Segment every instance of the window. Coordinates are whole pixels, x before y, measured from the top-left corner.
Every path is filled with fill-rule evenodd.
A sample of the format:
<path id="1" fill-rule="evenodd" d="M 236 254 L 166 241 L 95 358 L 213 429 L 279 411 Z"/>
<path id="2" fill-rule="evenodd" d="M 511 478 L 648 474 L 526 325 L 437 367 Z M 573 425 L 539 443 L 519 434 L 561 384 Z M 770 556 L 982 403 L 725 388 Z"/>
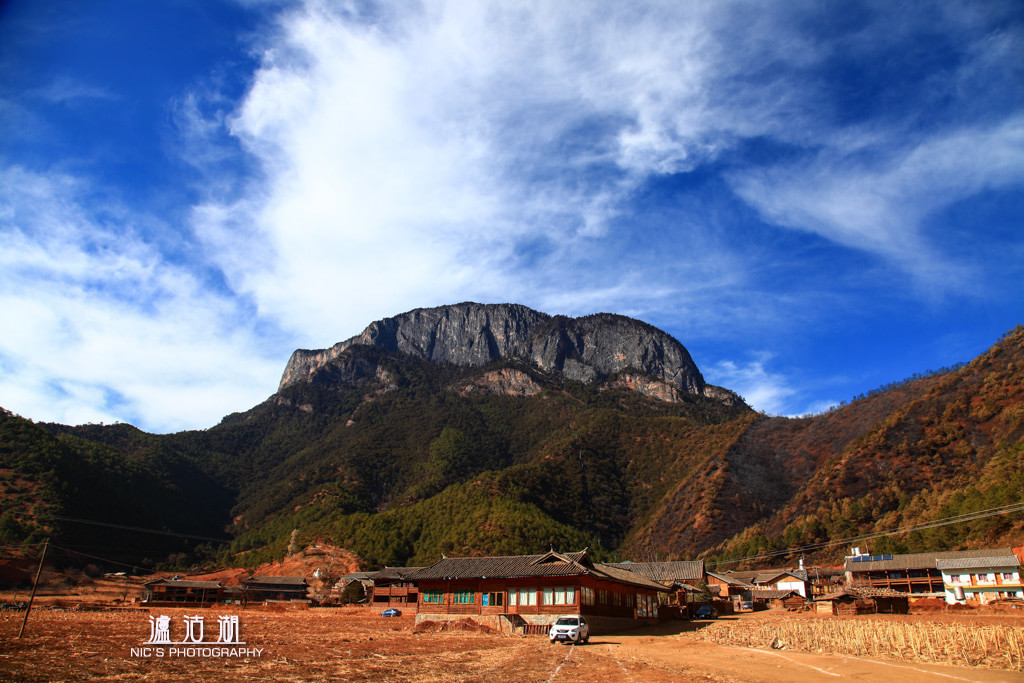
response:
<path id="1" fill-rule="evenodd" d="M 1002 574 L 1002 579 L 1005 581 L 1011 580 L 1015 580 L 1017 578 L 1014 573 L 1010 572 L 1005 572 L 1003 573 Z"/>
<path id="2" fill-rule="evenodd" d="M 492 606 L 499 607 L 504 605 L 504 592 L 490 592 L 482 594 L 482 606 Z"/>
<path id="3" fill-rule="evenodd" d="M 513 589 L 509 590 L 509 605 L 514 606 L 527 606 L 536 605 L 536 589 L 531 588 L 529 589 Z"/>
<path id="4" fill-rule="evenodd" d="M 442 603 L 443 601 L 444 592 L 439 589 L 428 589 L 423 592 L 423 602 L 428 603 Z"/>
<path id="5" fill-rule="evenodd" d="M 581 601 L 583 605 L 595 605 L 595 592 L 592 588 L 586 587 L 580 587 L 580 593 Z"/>
<path id="6" fill-rule="evenodd" d="M 472 604 L 474 601 L 474 592 L 470 590 L 458 590 L 453 592 L 453 597 L 452 602 L 456 604 Z"/>
<path id="7" fill-rule="evenodd" d="M 543 605 L 571 605 L 576 603 L 576 591 L 575 587 L 545 587 L 543 590 Z"/>
<path id="8" fill-rule="evenodd" d="M 656 614 L 654 603 L 655 603 L 655 599 L 650 596 L 640 594 L 636 594 L 636 609 L 638 617 L 646 617 L 655 616 Z"/>

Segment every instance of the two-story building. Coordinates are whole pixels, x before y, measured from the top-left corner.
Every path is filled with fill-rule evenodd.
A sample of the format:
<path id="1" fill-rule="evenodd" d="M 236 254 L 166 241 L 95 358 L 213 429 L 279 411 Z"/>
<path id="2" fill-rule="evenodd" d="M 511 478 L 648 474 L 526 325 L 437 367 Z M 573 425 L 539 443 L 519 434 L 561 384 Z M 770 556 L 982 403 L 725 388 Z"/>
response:
<path id="1" fill-rule="evenodd" d="M 379 571 L 368 575 L 373 584 L 371 601 L 374 608 L 386 609 L 390 608 L 407 609 L 415 609 L 419 599 L 419 590 L 416 582 L 409 578 L 423 567 L 387 567 Z"/>
<path id="2" fill-rule="evenodd" d="M 1012 598 L 1024 598 L 1024 584 L 1021 579 L 1021 567 L 1019 559 L 1011 553 L 981 557 L 969 557 L 942 559 L 936 561 L 937 568 L 941 571 L 945 587 L 945 599 L 948 604 L 965 604 L 969 603 L 986 604 L 999 599 Z"/>
<path id="3" fill-rule="evenodd" d="M 265 576 L 255 576 L 242 582 L 244 597 L 245 601 L 251 602 L 307 601 L 309 585 L 303 577 L 285 576 Z"/>
<path id="4" fill-rule="evenodd" d="M 560 615 L 581 615 L 587 617 L 592 633 L 603 633 L 656 623 L 659 595 L 668 591 L 664 586 L 640 574 L 607 564 L 593 563 L 584 550 L 579 552 L 516 556 L 445 558 L 409 576 L 419 587 L 418 623 L 429 620 L 438 621 L 468 618 L 504 632 L 542 632 Z"/>
<path id="5" fill-rule="evenodd" d="M 144 604 L 152 606 L 185 606 L 208 607 L 222 600 L 224 589 L 220 582 L 171 578 L 160 578 L 145 583 Z"/>
<path id="6" fill-rule="evenodd" d="M 727 578 L 729 583 L 743 584 L 762 590 L 793 590 L 805 598 L 809 598 L 810 593 L 806 570 L 793 570 L 778 568 L 756 570 L 716 572 L 717 582 L 721 583 Z"/>
<path id="7" fill-rule="evenodd" d="M 951 592 L 956 597 L 955 587 L 963 588 L 964 596 L 969 591 L 979 600 L 982 593 L 990 593 L 997 585 L 994 579 L 990 586 L 986 577 L 998 567 L 1011 568 L 1006 573 L 1013 574 L 1012 566 L 1020 567 L 1019 561 L 1009 548 L 870 556 L 857 554 L 847 558 L 845 567 L 848 586 L 853 587 L 894 590 L 908 594 L 911 598 L 938 597 L 948 599 L 947 593 Z M 973 586 L 970 577 L 977 583 L 979 574 L 984 585 L 977 590 L 967 590 L 967 586 Z M 974 574 L 958 572 L 962 568 L 968 571 L 975 561 L 982 563 Z M 960 577 L 961 573 L 967 580 L 948 583 L 953 576 Z M 1007 593 L 1014 584 L 1010 583 L 1002 591 Z M 993 571 L 981 571 L 989 565 L 993 567 Z"/>

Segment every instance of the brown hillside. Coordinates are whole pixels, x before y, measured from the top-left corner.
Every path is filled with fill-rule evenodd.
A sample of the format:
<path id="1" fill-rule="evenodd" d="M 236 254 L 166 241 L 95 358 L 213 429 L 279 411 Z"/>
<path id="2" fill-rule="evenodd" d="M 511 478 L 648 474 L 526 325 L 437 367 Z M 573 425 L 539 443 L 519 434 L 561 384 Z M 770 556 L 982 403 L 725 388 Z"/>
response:
<path id="1" fill-rule="evenodd" d="M 744 556 L 895 528 L 1020 501 L 1024 474 L 1021 461 L 1021 442 L 1024 437 L 1024 328 L 1017 328 L 977 360 L 959 370 L 915 381 L 822 415 L 802 419 L 762 418 L 751 425 L 703 475 L 678 487 L 664 499 L 664 506 L 635 538 L 669 556 L 693 556 L 710 547 L 731 556 Z M 970 534 L 951 526 L 895 540 L 906 547 L 1021 542 L 1024 526 L 1019 515 L 984 519 L 966 526 Z M 841 548 L 831 548 L 826 555 L 841 554 Z"/>

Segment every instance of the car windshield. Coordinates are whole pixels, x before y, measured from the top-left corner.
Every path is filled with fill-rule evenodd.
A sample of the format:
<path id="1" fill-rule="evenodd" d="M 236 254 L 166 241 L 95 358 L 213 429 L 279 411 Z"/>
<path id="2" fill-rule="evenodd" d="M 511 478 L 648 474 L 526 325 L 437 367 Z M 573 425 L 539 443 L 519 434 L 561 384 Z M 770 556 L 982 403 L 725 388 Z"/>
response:
<path id="1" fill-rule="evenodd" d="M 556 626 L 576 626 L 580 624 L 578 618 L 564 618 L 559 618 L 556 622 Z"/>

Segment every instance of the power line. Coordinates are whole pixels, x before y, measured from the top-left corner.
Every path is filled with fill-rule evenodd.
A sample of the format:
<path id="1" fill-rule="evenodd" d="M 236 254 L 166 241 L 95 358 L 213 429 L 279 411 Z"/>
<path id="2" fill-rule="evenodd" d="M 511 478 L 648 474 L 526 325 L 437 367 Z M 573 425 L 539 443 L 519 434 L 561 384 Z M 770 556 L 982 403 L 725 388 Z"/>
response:
<path id="1" fill-rule="evenodd" d="M 50 547 L 55 549 L 107 563 L 123 566 L 128 568 L 145 572 L 152 571 L 150 570 L 139 566 L 88 554 L 78 551 L 58 546 L 51 544 Z"/>
<path id="2" fill-rule="evenodd" d="M 219 543 L 227 543 L 232 539 L 226 538 L 222 538 L 218 539 L 194 534 L 187 534 L 163 530 L 159 530 L 92 520 L 56 515 L 49 515 L 52 519 L 90 525 L 106 527 L 138 532 L 156 534 Z"/>
<path id="3" fill-rule="evenodd" d="M 984 510 L 971 512 L 909 526 L 839 539 L 744 557 L 716 562 L 715 567 L 736 563 L 785 556 L 798 553 L 824 549 L 828 547 L 906 533 L 938 527 L 1024 511 L 1024 501 L 1017 502 Z"/>

